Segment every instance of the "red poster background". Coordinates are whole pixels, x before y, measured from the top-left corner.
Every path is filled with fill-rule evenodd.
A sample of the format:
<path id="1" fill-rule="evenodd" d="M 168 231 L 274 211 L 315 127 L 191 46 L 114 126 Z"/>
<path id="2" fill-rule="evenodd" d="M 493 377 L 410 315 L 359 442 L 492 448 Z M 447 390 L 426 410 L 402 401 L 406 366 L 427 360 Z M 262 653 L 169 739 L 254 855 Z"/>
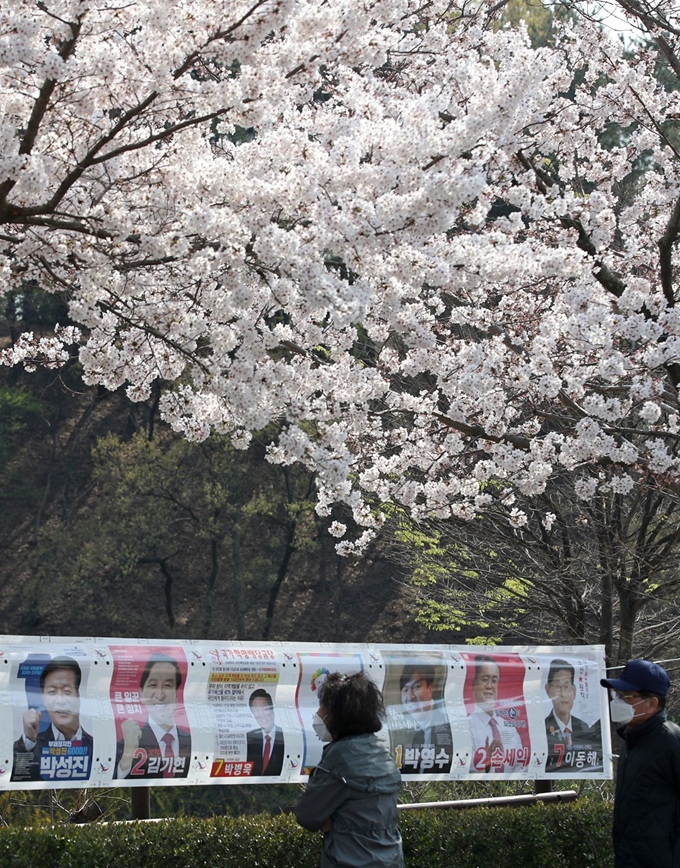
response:
<path id="1" fill-rule="evenodd" d="M 182 682 L 177 692 L 177 704 L 175 712 L 175 720 L 178 727 L 188 730 L 190 729 L 184 705 L 184 689 L 187 673 L 187 662 L 182 646 L 109 646 L 114 662 L 114 667 L 110 687 L 110 699 L 116 726 L 116 739 L 122 738 L 121 725 L 122 721 L 131 718 L 143 725 L 147 718 L 147 712 L 141 700 L 134 701 L 131 697 L 140 692 L 140 679 L 146 663 L 151 656 L 160 655 L 173 658 L 177 661 L 182 678 Z M 121 713 L 119 709 L 120 702 L 115 698 L 117 693 L 122 694 L 125 710 Z M 134 704 L 139 705 L 139 712 L 132 709 Z M 126 693 L 131 699 L 125 699 Z"/>

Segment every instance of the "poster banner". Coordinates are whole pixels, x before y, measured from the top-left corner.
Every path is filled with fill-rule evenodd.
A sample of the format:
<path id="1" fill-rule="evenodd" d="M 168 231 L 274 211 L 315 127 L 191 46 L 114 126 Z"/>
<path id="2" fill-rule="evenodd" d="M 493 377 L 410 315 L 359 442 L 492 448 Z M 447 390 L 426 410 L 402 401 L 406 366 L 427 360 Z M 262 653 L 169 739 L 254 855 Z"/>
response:
<path id="1" fill-rule="evenodd" d="M 183 703 L 183 686 L 186 681 L 187 666 L 183 649 L 177 646 L 140 648 L 133 646 L 110 646 L 113 666 L 109 695 L 116 729 L 116 747 L 113 773 L 114 779 L 127 781 L 165 778 L 186 778 L 192 757 L 190 728 Z"/>
<path id="2" fill-rule="evenodd" d="M 416 660 L 406 651 L 385 651 L 384 655 L 385 661 L 385 681 L 383 687 L 391 751 L 402 774 L 411 776 L 427 772 L 445 776 L 451 771 L 453 759 L 453 732 L 445 697 L 448 668 L 442 652 L 422 651 Z"/>
<path id="3" fill-rule="evenodd" d="M 384 693 L 386 719 L 380 735 L 407 780 L 486 779 L 607 779 L 613 777 L 607 691 L 599 685 L 605 671 L 603 646 L 505 647 L 362 644 L 219 642 L 2 636 L 0 644 L 0 789 L 13 789 L 303 782 L 321 757 L 324 744 L 317 714 L 328 674 L 365 672 Z"/>
<path id="4" fill-rule="evenodd" d="M 226 646 L 210 650 L 208 657 L 208 679 L 206 687 L 206 701 L 210 709 L 214 748 L 211 756 L 205 759 L 210 762 L 210 777 L 218 779 L 245 779 L 281 776 L 285 746 L 283 730 L 277 719 L 279 669 L 274 651 L 269 649 L 230 648 Z"/>
<path id="5" fill-rule="evenodd" d="M 532 741 L 527 715 L 527 705 L 524 692 L 527 669 L 521 655 L 514 653 L 501 653 L 497 650 L 492 653 L 463 653 L 466 669 L 464 698 L 471 742 L 469 772 L 497 775 L 528 771 L 532 755 Z"/>

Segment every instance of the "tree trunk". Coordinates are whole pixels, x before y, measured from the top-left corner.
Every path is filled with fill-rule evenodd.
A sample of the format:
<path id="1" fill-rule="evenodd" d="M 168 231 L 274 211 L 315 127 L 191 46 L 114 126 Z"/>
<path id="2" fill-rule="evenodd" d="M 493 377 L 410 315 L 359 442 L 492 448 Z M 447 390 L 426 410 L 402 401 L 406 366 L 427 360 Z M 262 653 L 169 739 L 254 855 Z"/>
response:
<path id="1" fill-rule="evenodd" d="M 613 596 L 613 578 L 609 570 L 604 569 L 601 571 L 600 582 L 601 610 L 600 617 L 600 642 L 605 646 L 605 655 L 607 662 L 613 661 L 614 645 L 613 620 L 614 605 Z"/>
<path id="2" fill-rule="evenodd" d="M 208 638 L 211 629 L 215 589 L 217 584 L 220 569 L 218 543 L 217 538 L 213 535 L 210 540 L 210 549 L 211 567 L 205 601 L 205 614 L 203 632 L 203 638 Z M 221 509 L 214 509 L 213 519 L 215 523 L 219 520 Z"/>
<path id="3" fill-rule="evenodd" d="M 342 626 L 341 622 L 342 606 L 342 590 L 344 559 L 335 553 L 336 569 L 336 579 L 333 590 L 333 599 L 335 626 L 335 637 L 336 641 L 341 641 L 342 637 Z"/>
<path id="4" fill-rule="evenodd" d="M 276 580 L 270 591 L 265 621 L 262 636 L 265 640 L 269 638 L 277 599 L 282 585 L 286 577 L 291 558 L 296 550 L 295 541 L 297 526 L 297 520 L 290 517 L 290 512 L 285 527 L 285 539 L 284 550 L 279 564 Z M 285 466 L 282 468 L 286 490 L 286 502 L 290 507 L 294 502 L 294 492 L 291 477 L 290 467 Z"/>
<path id="5" fill-rule="evenodd" d="M 617 658 L 616 662 L 625 662 L 633 657 L 634 630 L 639 608 L 634 594 L 627 592 L 622 592 L 619 594 L 620 616 L 620 631 Z"/>
<path id="6" fill-rule="evenodd" d="M 144 564 L 157 564 L 159 567 L 164 578 L 164 594 L 166 613 L 169 625 L 174 628 L 175 621 L 172 598 L 173 577 L 168 567 L 166 558 L 145 557 L 138 559 L 137 563 L 141 565 Z"/>
<path id="7" fill-rule="evenodd" d="M 238 520 L 234 525 L 232 538 L 234 594 L 236 606 L 236 616 L 237 638 L 241 640 L 246 638 L 245 619 L 245 606 L 243 580 L 241 566 L 241 529 Z"/>
<path id="8" fill-rule="evenodd" d="M 613 631 L 614 617 L 614 556 L 611 549 L 611 536 L 606 514 L 600 501 L 596 501 L 593 505 L 592 511 L 596 532 L 600 578 L 600 590 L 601 594 L 599 636 L 601 642 L 605 647 L 605 655 L 607 662 L 613 662 L 614 646 L 614 635 Z"/>
<path id="9" fill-rule="evenodd" d="M 158 380 L 154 382 L 153 391 L 152 405 L 149 410 L 148 429 L 148 440 L 152 442 L 155 431 L 155 426 L 162 390 L 160 382 Z"/>
<path id="10" fill-rule="evenodd" d="M 294 543 L 297 523 L 295 520 L 288 520 L 286 527 L 286 536 L 283 554 L 278 568 L 276 580 L 270 591 L 265 622 L 262 633 L 262 638 L 266 641 L 269 637 L 273 619 L 276 602 L 282 585 L 285 579 L 292 556 L 296 550 Z"/>
<path id="11" fill-rule="evenodd" d="M 42 501 L 36 515 L 33 536 L 33 543 L 37 542 L 41 526 L 42 517 L 48 503 L 52 482 L 58 438 L 58 422 L 60 415 L 61 407 L 58 407 L 52 423 L 52 443 L 45 486 Z"/>

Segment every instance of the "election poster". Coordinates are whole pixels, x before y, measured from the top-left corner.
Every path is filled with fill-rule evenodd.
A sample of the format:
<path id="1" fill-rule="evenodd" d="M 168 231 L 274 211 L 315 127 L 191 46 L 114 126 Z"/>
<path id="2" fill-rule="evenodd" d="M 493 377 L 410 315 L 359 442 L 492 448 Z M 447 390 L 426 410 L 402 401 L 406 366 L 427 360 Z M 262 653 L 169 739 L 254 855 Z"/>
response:
<path id="1" fill-rule="evenodd" d="M 405 781 L 469 779 L 607 779 L 613 776 L 607 690 L 599 682 L 606 674 L 603 646 L 492 646 L 302 643 L 1 636 L 0 645 L 0 763 L 0 789 L 139 786 L 303 782 L 319 761 L 331 736 L 320 713 L 326 679 L 365 671 L 383 693 L 386 717 L 378 735 L 390 751 Z"/>
<path id="2" fill-rule="evenodd" d="M 318 713 L 325 678 L 332 672 L 347 674 L 363 671 L 364 667 L 363 655 L 358 653 L 335 651 L 298 652 L 299 672 L 295 702 L 298 718 L 303 734 L 303 756 L 300 770 L 301 774 L 308 775 L 311 770 L 320 760 L 324 745 L 323 736 L 319 731 L 319 724 L 315 725 L 315 717 Z"/>
<path id="3" fill-rule="evenodd" d="M 13 715 L 12 731 L 15 737 L 12 749 L 12 767 L 10 782 L 17 784 L 41 782 L 58 786 L 71 782 L 82 785 L 89 780 L 92 768 L 94 747 L 87 714 L 87 677 L 89 669 L 88 655 L 83 648 L 74 647 L 62 650 L 38 649 L 19 653 L 11 678 L 12 686 L 10 692 Z"/>
<path id="4" fill-rule="evenodd" d="M 277 722 L 277 687 L 279 679 L 279 667 L 274 650 L 266 648 L 231 648 L 224 646 L 210 649 L 206 691 L 206 698 L 212 713 L 214 741 L 214 754 L 209 775 L 215 779 L 246 779 L 281 776 L 285 746 L 283 729 Z"/>
<path id="5" fill-rule="evenodd" d="M 428 773 L 447 774 L 451 771 L 453 755 L 453 734 L 445 700 L 445 693 L 448 668 L 441 652 L 422 653 L 415 662 L 410 654 L 386 651 L 384 655 L 386 663 L 386 676 L 384 690 L 391 749 L 397 765 L 403 776 Z"/>
<path id="6" fill-rule="evenodd" d="M 604 762 L 603 751 L 599 673 L 594 661 L 567 654 L 552 657 L 545 668 L 542 684 L 544 692 L 545 727 L 548 750 L 544 772 L 555 777 L 568 777 L 575 773 L 596 773 L 602 771 Z"/>
<path id="7" fill-rule="evenodd" d="M 191 732 L 183 702 L 183 692 L 187 674 L 187 664 L 184 651 L 180 646 L 159 646 L 143 647 L 126 645 L 109 647 L 114 663 L 110 687 L 111 706 L 116 729 L 116 748 L 113 777 L 118 780 L 136 781 L 162 778 L 175 780 L 187 777 L 191 758 Z"/>
<path id="8" fill-rule="evenodd" d="M 520 654 L 499 652 L 462 653 L 467 666 L 464 696 L 468 719 L 470 739 L 470 774 L 500 774 L 523 773 L 528 769 L 531 755 L 531 735 L 529 729 L 524 691 L 525 665 Z"/>

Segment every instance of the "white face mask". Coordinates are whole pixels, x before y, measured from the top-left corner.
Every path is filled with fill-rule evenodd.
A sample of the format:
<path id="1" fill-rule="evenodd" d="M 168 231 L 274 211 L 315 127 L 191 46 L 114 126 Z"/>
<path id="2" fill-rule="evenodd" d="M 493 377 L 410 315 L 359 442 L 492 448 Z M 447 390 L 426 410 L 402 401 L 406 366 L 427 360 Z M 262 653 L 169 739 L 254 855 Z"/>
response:
<path id="1" fill-rule="evenodd" d="M 610 716 L 612 721 L 617 723 L 626 724 L 633 720 L 635 715 L 634 708 L 644 700 L 630 705 L 615 695 L 610 701 Z"/>
<path id="2" fill-rule="evenodd" d="M 314 714 L 312 721 L 312 726 L 318 738 L 323 742 L 330 742 L 333 740 L 330 732 L 327 727 L 325 722 L 318 712 Z"/>

